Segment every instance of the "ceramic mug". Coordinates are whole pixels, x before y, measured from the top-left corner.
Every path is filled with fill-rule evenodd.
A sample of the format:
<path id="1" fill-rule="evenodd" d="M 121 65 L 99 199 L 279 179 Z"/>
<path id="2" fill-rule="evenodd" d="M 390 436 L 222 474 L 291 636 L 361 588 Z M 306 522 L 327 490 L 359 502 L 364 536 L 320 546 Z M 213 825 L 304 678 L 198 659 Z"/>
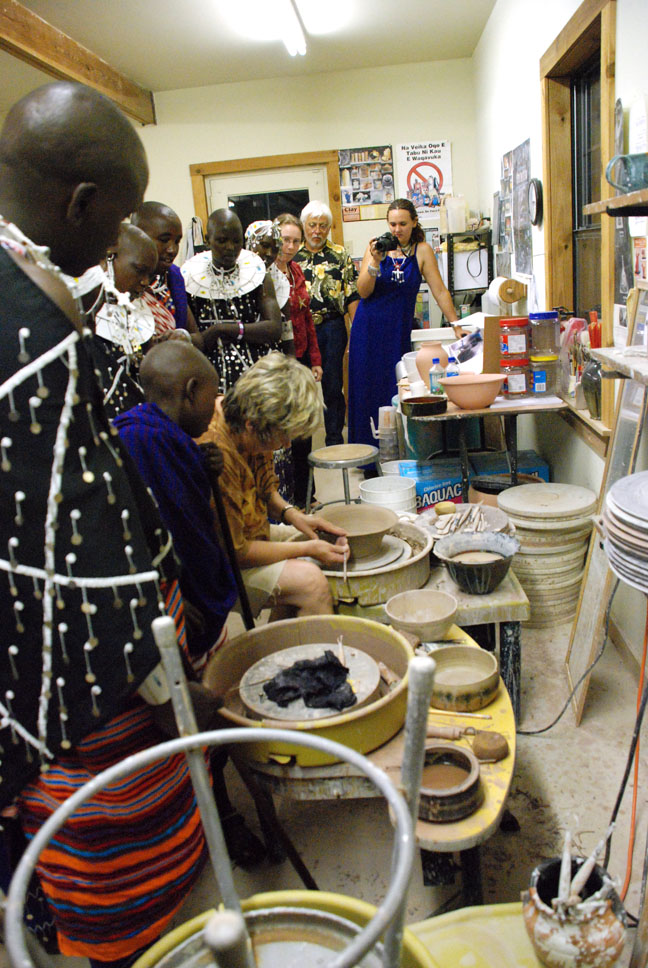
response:
<path id="1" fill-rule="evenodd" d="M 606 168 L 606 179 L 613 187 L 625 193 L 639 190 L 648 187 L 648 153 L 617 155 L 611 159 Z M 613 177 L 616 168 L 618 173 Z"/>

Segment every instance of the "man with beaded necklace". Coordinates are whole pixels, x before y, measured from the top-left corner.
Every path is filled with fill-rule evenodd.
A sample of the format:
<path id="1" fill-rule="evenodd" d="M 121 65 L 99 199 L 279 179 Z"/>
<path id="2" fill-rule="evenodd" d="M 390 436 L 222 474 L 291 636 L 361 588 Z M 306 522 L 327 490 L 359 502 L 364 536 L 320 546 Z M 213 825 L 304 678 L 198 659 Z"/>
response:
<path id="1" fill-rule="evenodd" d="M 0 605 L 4 617 L 0 655 L 0 807 L 17 809 L 27 836 L 31 836 L 70 793 L 109 764 L 165 738 L 158 725 L 171 704 L 149 625 L 163 606 L 175 617 L 181 645 L 184 641 L 182 608 L 168 536 L 147 493 L 105 417 L 86 342 L 90 338 L 60 271 L 76 277 L 100 260 L 116 239 L 120 221 L 139 205 L 149 176 L 144 150 L 132 126 L 107 99 L 82 85 L 59 81 L 37 89 L 11 108 L 0 134 L 0 478 L 2 571 Z M 125 968 L 162 933 L 197 877 L 205 855 L 204 838 L 184 757 L 170 758 L 93 797 L 72 816 L 40 858 L 38 872 L 55 917 L 62 953 L 88 957 L 92 965 Z M 208 719 L 213 714 L 213 698 L 207 702 Z M 193 696 L 208 700 L 201 686 Z"/>

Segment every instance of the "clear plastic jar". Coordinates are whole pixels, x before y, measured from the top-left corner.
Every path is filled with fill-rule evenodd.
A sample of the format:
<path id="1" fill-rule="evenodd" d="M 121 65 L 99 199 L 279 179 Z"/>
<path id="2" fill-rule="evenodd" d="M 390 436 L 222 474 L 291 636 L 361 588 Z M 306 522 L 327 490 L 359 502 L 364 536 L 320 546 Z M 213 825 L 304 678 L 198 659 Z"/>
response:
<path id="1" fill-rule="evenodd" d="M 534 396 L 542 395 L 555 394 L 556 392 L 558 376 L 558 355 L 547 355 L 545 356 L 533 356 L 530 361 L 531 381 L 531 390 Z"/>
<path id="2" fill-rule="evenodd" d="M 531 345 L 531 359 L 537 356 L 543 357 L 556 356 L 560 353 L 560 325 L 557 311 L 534 313 L 529 314 Z"/>
<path id="3" fill-rule="evenodd" d="M 500 356 L 507 358 L 515 357 L 528 359 L 530 348 L 529 338 L 530 334 L 529 320 L 525 317 L 513 317 L 500 320 Z"/>
<path id="4" fill-rule="evenodd" d="M 500 362 L 500 369 L 504 377 L 501 393 L 508 398 L 514 398 L 528 395 L 530 387 L 530 363 L 528 358 L 519 358 L 517 359 L 502 359 Z"/>

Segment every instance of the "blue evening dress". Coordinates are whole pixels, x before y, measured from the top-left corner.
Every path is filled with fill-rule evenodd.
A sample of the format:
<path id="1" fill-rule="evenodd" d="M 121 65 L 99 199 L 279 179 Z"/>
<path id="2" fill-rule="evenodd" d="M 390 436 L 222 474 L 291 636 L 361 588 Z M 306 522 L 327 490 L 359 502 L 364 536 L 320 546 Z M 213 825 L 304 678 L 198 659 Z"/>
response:
<path id="1" fill-rule="evenodd" d="M 349 356 L 349 389 L 348 442 L 378 445 L 371 431 L 370 416 L 378 429 L 379 407 L 390 405 L 397 390 L 395 371 L 396 364 L 411 347 L 411 337 L 416 299 L 422 279 L 416 256 L 416 245 L 414 250 L 404 261 L 400 258 L 395 260 L 389 255 L 382 260 L 373 293 L 360 301 L 351 328 Z M 393 274 L 398 265 L 405 277 L 401 283 L 394 281 Z"/>

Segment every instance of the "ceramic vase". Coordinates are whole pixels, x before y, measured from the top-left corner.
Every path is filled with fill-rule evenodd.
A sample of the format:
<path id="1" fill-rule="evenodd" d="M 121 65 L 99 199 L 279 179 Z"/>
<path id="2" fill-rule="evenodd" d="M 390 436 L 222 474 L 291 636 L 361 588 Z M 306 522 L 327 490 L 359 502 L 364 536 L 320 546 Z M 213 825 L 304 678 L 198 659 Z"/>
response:
<path id="1" fill-rule="evenodd" d="M 581 383 L 587 406 L 592 418 L 599 420 L 601 417 L 601 384 L 602 380 L 601 371 L 601 363 L 597 360 L 590 358 L 584 367 L 581 378 Z"/>
<path id="2" fill-rule="evenodd" d="M 595 867 L 582 893 L 590 903 L 576 905 L 559 913 L 551 904 L 551 899 L 556 896 L 561 862 L 561 858 L 554 858 L 537 866 L 532 875 L 529 890 L 522 894 L 524 924 L 538 959 L 548 968 L 613 968 L 623 952 L 625 932 L 622 905 L 618 896 L 610 887 L 610 878 L 601 868 Z M 572 876 L 583 862 L 583 858 L 575 858 L 572 863 Z M 608 893 L 596 904 L 596 894 L 605 885 Z"/>
<path id="3" fill-rule="evenodd" d="M 442 366 L 445 368 L 448 362 L 448 355 L 440 342 L 430 342 L 423 343 L 420 347 L 416 356 L 416 365 L 421 378 L 424 382 L 426 386 L 429 386 L 429 372 L 435 358 L 438 358 Z"/>

